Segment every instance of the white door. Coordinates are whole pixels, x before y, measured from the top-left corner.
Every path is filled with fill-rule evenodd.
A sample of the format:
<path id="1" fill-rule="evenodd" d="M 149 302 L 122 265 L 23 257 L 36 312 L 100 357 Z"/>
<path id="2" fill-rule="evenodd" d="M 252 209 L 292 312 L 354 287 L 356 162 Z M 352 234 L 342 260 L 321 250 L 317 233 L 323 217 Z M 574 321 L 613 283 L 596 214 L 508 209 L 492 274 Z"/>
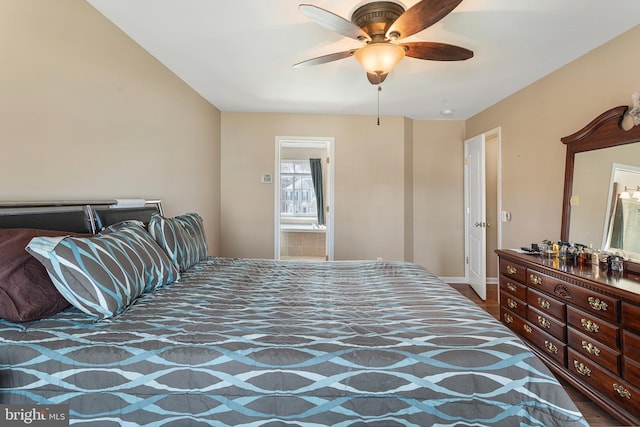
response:
<path id="1" fill-rule="evenodd" d="M 466 257 L 465 270 L 465 276 L 474 290 L 482 300 L 486 300 L 486 190 L 485 161 L 485 135 L 481 134 L 465 141 L 465 208 L 466 218 L 465 233 L 466 237 L 465 252 Z"/>

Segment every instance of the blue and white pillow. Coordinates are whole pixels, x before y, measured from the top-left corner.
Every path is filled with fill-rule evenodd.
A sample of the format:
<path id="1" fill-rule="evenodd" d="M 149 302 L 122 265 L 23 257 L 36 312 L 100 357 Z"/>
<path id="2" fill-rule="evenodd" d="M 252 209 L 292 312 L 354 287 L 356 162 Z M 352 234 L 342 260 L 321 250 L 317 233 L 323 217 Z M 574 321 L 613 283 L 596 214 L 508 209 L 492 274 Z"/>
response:
<path id="1" fill-rule="evenodd" d="M 208 254 L 208 247 L 205 235 L 204 225 L 202 217 L 196 213 L 189 213 L 175 217 L 175 221 L 182 225 L 185 230 L 195 241 L 195 251 L 199 262 L 207 258 Z"/>
<path id="2" fill-rule="evenodd" d="M 205 236 L 203 221 L 200 215 L 193 213 L 189 213 L 171 218 L 166 218 L 158 214 L 154 214 L 151 218 L 147 226 L 148 231 L 155 240 L 165 251 L 174 264 L 178 267 L 181 272 L 186 270 L 192 266 L 205 259 L 208 255 L 208 247 Z"/>
<path id="3" fill-rule="evenodd" d="M 85 313 L 102 319 L 114 316 L 122 312 L 145 292 L 173 282 L 179 278 L 179 272 L 163 251 L 140 224 L 131 220 L 109 227 L 105 232 L 93 237 L 84 238 L 70 237 L 35 237 L 25 249 L 44 265 L 55 287 L 70 303 Z"/>

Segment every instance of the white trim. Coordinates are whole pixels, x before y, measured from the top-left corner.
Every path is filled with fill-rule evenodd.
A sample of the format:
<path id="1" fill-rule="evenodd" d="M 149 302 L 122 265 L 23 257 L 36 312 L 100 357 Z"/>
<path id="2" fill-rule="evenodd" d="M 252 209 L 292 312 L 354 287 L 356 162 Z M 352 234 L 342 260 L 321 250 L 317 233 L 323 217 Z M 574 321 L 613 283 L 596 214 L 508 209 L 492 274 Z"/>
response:
<path id="1" fill-rule="evenodd" d="M 502 148 L 501 127 L 496 127 L 485 134 L 491 136 L 496 134 L 498 139 L 497 158 L 497 177 L 496 175 L 497 183 L 497 225 L 496 223 L 497 231 L 497 239 L 496 244 L 498 249 L 502 249 L 502 233 L 503 229 L 502 218 Z M 496 260 L 497 266 L 497 271 L 499 271 L 499 260 Z M 495 278 L 496 281 L 492 283 L 498 283 L 497 278 Z M 487 278 L 487 283 L 490 283 L 489 278 Z"/>
<path id="2" fill-rule="evenodd" d="M 446 283 L 457 284 L 468 284 L 468 281 L 463 277 L 439 277 L 440 279 Z M 487 282 L 486 280 L 487 285 L 496 285 L 499 283 L 498 278 L 494 277 L 490 278 L 487 278 Z"/>
<path id="3" fill-rule="evenodd" d="M 328 167 L 326 196 L 325 205 L 329 208 L 329 212 L 325 212 L 325 217 L 327 225 L 326 230 L 326 250 L 329 260 L 334 260 L 334 187 L 335 165 L 335 138 L 331 137 L 308 137 L 286 136 L 275 136 L 275 145 L 274 202 L 274 258 L 280 260 L 280 168 L 281 148 L 321 148 L 325 149 L 330 160 Z"/>
<path id="4" fill-rule="evenodd" d="M 273 182 L 274 192 L 274 203 L 273 207 L 274 211 L 274 222 L 273 226 L 274 234 L 274 259 L 279 260 L 280 258 L 280 199 L 281 195 L 280 188 L 280 149 L 281 145 L 278 137 L 275 137 L 275 144 L 274 177 Z"/>
<path id="5" fill-rule="evenodd" d="M 464 278 L 466 277 L 439 277 L 440 279 L 446 283 L 457 284 L 468 284 L 468 281 Z"/>

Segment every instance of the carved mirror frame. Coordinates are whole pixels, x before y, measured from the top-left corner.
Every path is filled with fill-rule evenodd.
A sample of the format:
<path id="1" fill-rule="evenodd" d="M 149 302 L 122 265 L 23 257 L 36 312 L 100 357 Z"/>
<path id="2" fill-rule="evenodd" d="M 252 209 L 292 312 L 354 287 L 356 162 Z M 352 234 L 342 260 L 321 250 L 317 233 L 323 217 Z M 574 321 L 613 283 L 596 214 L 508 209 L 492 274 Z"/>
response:
<path id="1" fill-rule="evenodd" d="M 623 120 L 629 108 L 628 106 L 618 106 L 602 113 L 583 128 L 571 135 L 561 138 L 562 143 L 566 145 L 566 154 L 561 232 L 561 240 L 569 242 L 569 236 L 571 213 L 571 206 L 570 201 L 572 196 L 575 156 L 578 153 L 634 143 L 640 143 L 640 126 L 635 126 L 628 130 L 623 129 Z"/>

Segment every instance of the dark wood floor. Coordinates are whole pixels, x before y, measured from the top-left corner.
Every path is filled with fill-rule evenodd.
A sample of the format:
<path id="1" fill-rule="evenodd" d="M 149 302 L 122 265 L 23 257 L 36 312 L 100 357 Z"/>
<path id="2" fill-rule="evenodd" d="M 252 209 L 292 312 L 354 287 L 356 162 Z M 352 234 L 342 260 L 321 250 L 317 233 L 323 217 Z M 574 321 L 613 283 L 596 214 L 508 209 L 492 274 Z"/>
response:
<path id="1" fill-rule="evenodd" d="M 559 378 L 559 380 L 578 408 L 583 414 L 588 423 L 593 427 L 608 427 L 619 426 L 622 424 L 607 413 L 589 399 L 583 394 L 565 381 Z M 499 309 L 497 293 L 497 285 L 487 285 L 487 297 L 486 301 L 482 301 L 468 284 L 453 284 L 451 285 L 461 293 L 469 298 L 496 318 L 499 319 Z"/>

